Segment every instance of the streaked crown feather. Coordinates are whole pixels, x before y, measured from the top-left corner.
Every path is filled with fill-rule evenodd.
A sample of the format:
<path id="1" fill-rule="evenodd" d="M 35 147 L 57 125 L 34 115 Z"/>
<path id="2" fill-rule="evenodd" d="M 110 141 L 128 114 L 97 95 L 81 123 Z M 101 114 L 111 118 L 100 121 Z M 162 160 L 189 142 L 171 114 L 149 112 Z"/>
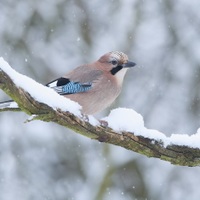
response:
<path id="1" fill-rule="evenodd" d="M 113 52 L 109 52 L 110 56 L 115 58 L 123 63 L 127 62 L 128 60 L 128 56 L 122 52 L 116 51 L 111 51 Z"/>

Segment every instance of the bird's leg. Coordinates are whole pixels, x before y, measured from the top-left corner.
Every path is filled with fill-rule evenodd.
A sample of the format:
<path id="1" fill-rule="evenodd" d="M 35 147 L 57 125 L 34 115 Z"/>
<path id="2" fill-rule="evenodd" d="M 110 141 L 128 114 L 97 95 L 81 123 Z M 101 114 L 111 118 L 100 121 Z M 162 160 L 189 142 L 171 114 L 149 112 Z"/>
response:
<path id="1" fill-rule="evenodd" d="M 99 120 L 101 126 L 106 127 L 108 127 L 108 122 L 104 120 Z"/>
<path id="2" fill-rule="evenodd" d="M 82 113 L 81 118 L 83 121 L 89 122 L 89 120 L 88 116 Z"/>

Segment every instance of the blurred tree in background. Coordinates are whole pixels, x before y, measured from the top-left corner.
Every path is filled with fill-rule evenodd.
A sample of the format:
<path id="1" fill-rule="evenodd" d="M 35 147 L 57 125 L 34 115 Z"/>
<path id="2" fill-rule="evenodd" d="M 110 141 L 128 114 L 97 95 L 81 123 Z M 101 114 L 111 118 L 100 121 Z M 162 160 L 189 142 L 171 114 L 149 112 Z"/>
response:
<path id="1" fill-rule="evenodd" d="M 174 133 L 183 133 L 190 134 L 195 133 L 200 125 L 200 42 L 199 38 L 200 30 L 199 10 L 200 2 L 196 0 L 187 1 L 159 0 L 155 1 L 139 0 L 96 0 L 92 1 L 76 0 L 46 0 L 42 1 L 28 0 L 0 0 L 0 54 L 18 71 L 44 84 L 62 75 L 80 64 L 94 61 L 104 53 L 114 50 L 124 51 L 138 65 L 127 74 L 122 93 L 113 107 L 124 107 L 133 108 L 144 116 L 146 127 L 161 130 L 167 135 Z M 198 187 L 200 183 L 199 168 L 192 168 L 173 166 L 168 163 L 155 159 L 150 159 L 118 147 L 98 143 L 73 133 L 67 129 L 52 123 L 46 123 L 39 121 L 23 124 L 27 117 L 24 113 L 0 113 L 0 200 L 22 199 L 53 200 L 77 200 L 142 199 L 166 200 L 171 199 L 198 199 L 200 195 Z M 9 98 L 0 90 L 0 101 Z M 107 114 L 108 110 L 98 116 L 103 116 Z"/>

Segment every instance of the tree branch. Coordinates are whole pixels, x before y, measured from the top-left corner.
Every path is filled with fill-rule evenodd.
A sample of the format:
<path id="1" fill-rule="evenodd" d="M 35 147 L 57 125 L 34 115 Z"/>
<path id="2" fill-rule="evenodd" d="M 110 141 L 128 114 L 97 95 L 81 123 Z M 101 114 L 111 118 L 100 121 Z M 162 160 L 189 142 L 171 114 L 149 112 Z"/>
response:
<path id="1" fill-rule="evenodd" d="M 33 120 L 40 120 L 48 122 L 54 122 L 60 125 L 71 129 L 80 134 L 92 139 L 98 140 L 98 141 L 116 145 L 124 148 L 147 156 L 148 157 L 152 157 L 171 162 L 172 164 L 186 166 L 198 166 L 200 163 L 200 148 L 191 148 L 187 146 L 173 145 L 164 146 L 164 142 L 160 140 L 159 141 L 152 138 L 146 138 L 142 136 L 138 136 L 139 134 L 138 132 L 136 137 L 135 133 L 126 132 L 118 133 L 108 127 L 101 125 L 94 126 L 90 124 L 88 120 L 84 120 L 84 118 L 80 118 L 69 112 L 62 111 L 61 109 L 55 109 L 44 103 L 39 101 L 32 97 L 33 95 L 28 93 L 24 88 L 17 86 L 8 73 L 1 69 L 1 62 L 0 65 L 0 88 L 11 97 L 14 101 L 18 103 L 19 108 L 9 108 L 1 110 L 2 111 L 10 110 L 11 111 L 17 111 L 21 110 L 29 115 L 33 115 Z"/>

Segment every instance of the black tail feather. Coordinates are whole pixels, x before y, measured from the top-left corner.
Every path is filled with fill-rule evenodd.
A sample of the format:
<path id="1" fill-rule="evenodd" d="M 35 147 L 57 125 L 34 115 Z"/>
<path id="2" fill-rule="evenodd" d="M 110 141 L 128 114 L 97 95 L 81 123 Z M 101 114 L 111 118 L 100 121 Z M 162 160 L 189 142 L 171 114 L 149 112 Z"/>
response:
<path id="1" fill-rule="evenodd" d="M 10 108 L 14 107 L 15 109 L 17 106 L 17 105 L 13 100 L 10 100 L 6 101 L 0 102 L 0 109 Z M 15 103 L 15 104 L 14 105 L 14 103 Z"/>

